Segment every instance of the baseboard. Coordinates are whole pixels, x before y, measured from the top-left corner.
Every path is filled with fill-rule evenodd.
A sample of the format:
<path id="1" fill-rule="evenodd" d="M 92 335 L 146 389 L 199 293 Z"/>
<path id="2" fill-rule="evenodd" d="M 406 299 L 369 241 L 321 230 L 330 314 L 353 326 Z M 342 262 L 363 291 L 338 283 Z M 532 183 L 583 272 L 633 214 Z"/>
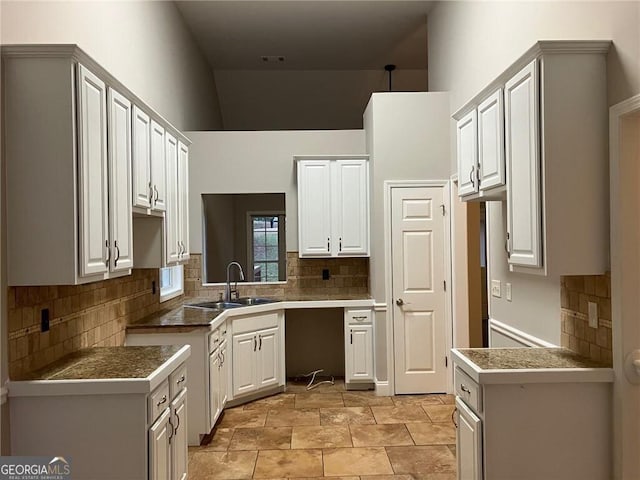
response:
<path id="1" fill-rule="evenodd" d="M 494 319 L 489 319 L 489 331 L 490 347 L 495 347 L 491 343 L 491 333 L 494 332 L 505 337 L 510 340 L 516 343 L 514 346 L 530 347 L 558 347 L 556 345 L 529 334 L 514 327 Z"/>
<path id="2" fill-rule="evenodd" d="M 8 397 L 8 389 L 5 387 L 1 387 L 0 390 L 0 405 L 4 405 L 7 401 Z"/>
<path id="3" fill-rule="evenodd" d="M 393 394 L 391 387 L 388 381 L 376 381 L 375 384 L 375 392 L 376 396 L 392 396 Z"/>

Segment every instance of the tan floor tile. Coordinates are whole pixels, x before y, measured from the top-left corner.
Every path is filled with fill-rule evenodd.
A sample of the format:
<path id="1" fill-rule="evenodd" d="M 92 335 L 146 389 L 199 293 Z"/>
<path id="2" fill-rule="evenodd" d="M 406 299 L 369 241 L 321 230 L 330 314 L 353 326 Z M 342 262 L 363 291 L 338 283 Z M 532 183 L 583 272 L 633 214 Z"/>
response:
<path id="1" fill-rule="evenodd" d="M 345 407 L 346 406 L 393 406 L 394 404 L 391 396 L 377 396 L 372 392 L 348 392 L 342 394 Z"/>
<path id="2" fill-rule="evenodd" d="M 429 417 L 432 422 L 437 423 L 453 423 L 452 416 L 455 409 L 455 405 L 423 405 L 423 408 Z"/>
<path id="3" fill-rule="evenodd" d="M 414 443 L 405 425 L 403 424 L 390 424 L 386 425 L 350 425 L 351 435 L 354 447 L 381 446 L 400 446 L 413 445 Z"/>
<path id="4" fill-rule="evenodd" d="M 456 469 L 456 460 L 450 449 L 446 446 L 438 446 L 386 447 L 386 451 L 390 461 L 396 474 L 422 474 L 445 473 L 455 473 Z"/>
<path id="5" fill-rule="evenodd" d="M 317 393 L 338 392 L 342 392 L 346 391 L 344 379 L 334 379 L 334 384 L 320 384 L 316 387 L 311 389 L 312 390 L 307 390 L 308 380 L 304 382 L 287 382 L 286 389 L 287 393 L 304 393 L 313 392 Z M 325 378 L 321 379 L 324 380 Z"/>
<path id="6" fill-rule="evenodd" d="M 441 399 L 442 395 L 438 394 L 427 394 L 423 395 L 397 395 L 392 397 L 393 401 L 396 406 L 419 404 L 426 405 L 426 404 L 435 405 L 442 405 L 443 403 Z"/>
<path id="7" fill-rule="evenodd" d="M 226 451 L 233 436 L 234 430 L 233 428 L 224 428 L 216 427 L 210 442 L 206 445 L 202 445 L 200 448 L 204 450 L 217 451 Z"/>
<path id="8" fill-rule="evenodd" d="M 444 424 L 418 423 L 411 423 L 406 425 L 416 445 L 445 445 L 454 444 L 456 441 L 456 433 L 454 425 Z"/>
<path id="9" fill-rule="evenodd" d="M 362 477 L 356 476 L 345 476 L 341 477 L 331 477 L 331 480 L 358 480 Z M 326 478 L 324 477 L 315 477 L 311 478 L 291 478 L 288 480 L 326 480 Z M 411 479 L 406 479 L 409 480 Z"/>
<path id="10" fill-rule="evenodd" d="M 322 450 L 264 450 L 259 452 L 254 474 L 254 478 L 259 479 L 267 479 L 287 477 L 313 477 L 322 476 L 323 472 L 322 459 Z"/>
<path id="11" fill-rule="evenodd" d="M 225 480 L 248 479 L 252 478 L 258 452 L 253 451 L 231 452 L 199 451 L 194 454 L 189 464 L 189 478 L 192 480 Z"/>
<path id="12" fill-rule="evenodd" d="M 453 473 L 424 473 L 412 474 L 411 477 L 415 480 L 457 480 L 457 474 L 452 472 Z"/>
<path id="13" fill-rule="evenodd" d="M 293 430 L 291 441 L 291 449 L 297 449 L 330 448 L 352 447 L 351 437 L 348 426 L 295 426 Z"/>
<path id="14" fill-rule="evenodd" d="M 376 423 L 380 424 L 401 423 L 430 422 L 429 418 L 423 409 L 419 404 L 406 404 L 406 405 L 390 407 L 385 406 L 377 407 L 371 407 Z"/>
<path id="15" fill-rule="evenodd" d="M 236 429 L 232 439 L 229 445 L 229 451 L 238 450 L 291 449 L 291 441 L 292 427 L 263 427 L 261 428 L 246 428 Z"/>
<path id="16" fill-rule="evenodd" d="M 321 425 L 333 425 L 356 424 L 376 424 L 375 419 L 371 411 L 370 407 L 344 407 L 340 408 L 320 408 L 320 421 Z"/>
<path id="17" fill-rule="evenodd" d="M 290 393 L 280 394 L 254 401 L 244 405 L 244 411 L 256 411 L 258 410 L 265 411 L 276 408 L 294 408 L 295 404 L 295 394 Z"/>
<path id="18" fill-rule="evenodd" d="M 273 409 L 268 412 L 266 422 L 266 426 L 303 426 L 320 425 L 320 420 L 319 409 Z"/>
<path id="19" fill-rule="evenodd" d="M 265 421 L 267 416 L 267 412 L 255 411 L 247 411 L 235 409 L 231 410 L 225 410 L 223 417 L 218 426 L 222 428 L 253 428 L 265 426 Z"/>
<path id="20" fill-rule="evenodd" d="M 455 395 L 449 394 L 440 394 L 438 396 L 443 403 L 446 404 L 451 405 L 455 405 Z"/>
<path id="21" fill-rule="evenodd" d="M 390 463 L 384 448 L 378 447 L 372 447 L 370 448 L 351 448 L 331 449 L 323 450 L 324 470 L 324 476 L 374 475 L 375 474 L 392 474 L 393 470 Z"/>
<path id="22" fill-rule="evenodd" d="M 344 406 L 342 394 L 337 392 L 330 393 L 300 393 L 295 395 L 295 408 L 323 408 L 340 407 Z"/>
<path id="23" fill-rule="evenodd" d="M 414 480 L 414 477 L 411 475 L 397 475 L 393 474 L 395 475 L 382 475 L 366 476 L 362 476 L 361 475 L 360 480 Z"/>

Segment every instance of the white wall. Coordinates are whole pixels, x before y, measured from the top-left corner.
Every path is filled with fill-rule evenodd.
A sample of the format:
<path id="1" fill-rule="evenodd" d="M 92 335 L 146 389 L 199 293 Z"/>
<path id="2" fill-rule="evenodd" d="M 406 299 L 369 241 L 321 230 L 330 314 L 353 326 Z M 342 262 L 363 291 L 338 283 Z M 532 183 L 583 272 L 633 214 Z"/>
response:
<path id="1" fill-rule="evenodd" d="M 2 44 L 73 43 L 77 44 L 144 101 L 179 129 L 221 129 L 221 121 L 214 77 L 208 64 L 192 37 L 174 3 L 166 1 L 82 1 L 57 2 L 3 1 L 1 7 L 0 40 Z"/>
<path id="2" fill-rule="evenodd" d="M 455 111 L 498 75 L 538 40 L 561 39 L 612 39 L 614 45 L 608 56 L 608 101 L 611 105 L 640 91 L 640 2 L 479 2 L 459 1 L 438 3 L 428 16 L 429 78 L 430 88 L 449 91 L 451 96 L 451 113 Z M 504 249 L 503 203 L 491 203 L 489 207 L 490 220 L 488 225 L 490 278 L 512 283 L 513 302 L 490 298 L 490 317 L 522 330 L 543 340 L 558 344 L 560 340 L 560 279 L 508 273 Z M 451 155 L 451 172 L 455 171 L 455 155 Z M 452 134 L 452 147 L 455 138 Z"/>
<path id="3" fill-rule="evenodd" d="M 389 180 L 447 180 L 449 176 L 449 97 L 447 93 L 374 93 L 365 111 L 364 117 L 367 151 L 371 156 L 371 237 L 370 292 L 377 303 L 385 303 L 387 277 L 390 273 L 385 270 L 385 235 L 386 227 L 384 217 L 384 181 Z M 387 317 L 391 312 L 376 312 L 376 378 L 382 382 L 388 378 L 386 357 L 387 334 L 386 329 Z"/>
<path id="4" fill-rule="evenodd" d="M 298 245 L 296 172 L 293 159 L 293 155 L 365 154 L 365 136 L 363 130 L 341 130 L 337 131 L 269 131 L 247 132 L 184 132 L 193 141 L 190 151 L 189 202 L 190 248 L 193 253 L 202 253 L 202 193 L 285 193 L 286 219 L 286 251 L 298 251 Z"/>
<path id="5" fill-rule="evenodd" d="M 378 70 L 215 70 L 216 84 L 219 92 L 225 128 L 229 130 L 330 129 L 362 129 L 362 114 L 372 92 L 383 92 L 388 90 L 388 75 L 382 68 Z M 393 72 L 392 83 L 394 91 L 425 91 L 427 87 L 427 70 L 407 70 L 399 69 Z"/>

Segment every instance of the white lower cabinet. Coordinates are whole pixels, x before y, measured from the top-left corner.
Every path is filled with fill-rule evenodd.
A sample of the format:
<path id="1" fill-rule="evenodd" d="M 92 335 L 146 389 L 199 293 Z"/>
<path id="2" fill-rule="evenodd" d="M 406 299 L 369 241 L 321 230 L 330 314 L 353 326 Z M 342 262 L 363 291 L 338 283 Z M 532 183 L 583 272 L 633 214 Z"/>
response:
<path id="1" fill-rule="evenodd" d="M 344 323 L 345 333 L 345 380 L 348 389 L 349 384 L 360 383 L 372 383 L 374 379 L 373 346 L 373 335 L 372 314 L 371 310 L 355 310 L 345 309 L 345 319 Z"/>
<path id="2" fill-rule="evenodd" d="M 161 415 L 152 426 L 149 431 L 149 480 L 159 480 L 168 479 L 171 471 L 171 452 L 170 435 L 171 437 L 170 411 L 166 408 Z"/>
<path id="3" fill-rule="evenodd" d="M 209 429 L 213 428 L 226 404 L 227 400 L 228 382 L 228 378 L 226 360 L 227 347 L 226 334 L 226 322 L 209 336 L 209 343 L 210 348 L 209 360 Z"/>
<path id="4" fill-rule="evenodd" d="M 284 314 L 282 310 L 254 315 L 233 318 L 232 323 L 233 336 L 232 345 L 232 394 L 234 399 L 272 387 L 284 384 L 284 353 L 283 324 Z"/>
<path id="5" fill-rule="evenodd" d="M 471 480 L 482 480 L 482 427 L 481 420 L 459 398 L 456 398 L 457 418 L 457 438 L 456 444 L 458 476 L 460 479 Z"/>

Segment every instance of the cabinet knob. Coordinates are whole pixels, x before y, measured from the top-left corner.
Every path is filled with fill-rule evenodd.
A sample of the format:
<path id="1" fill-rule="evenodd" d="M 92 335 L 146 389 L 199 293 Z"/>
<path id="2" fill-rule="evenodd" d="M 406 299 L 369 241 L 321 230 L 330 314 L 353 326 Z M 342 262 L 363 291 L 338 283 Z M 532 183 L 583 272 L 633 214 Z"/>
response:
<path id="1" fill-rule="evenodd" d="M 397 306 L 403 306 L 404 304 L 404 302 L 402 298 L 400 298 L 395 301 L 397 302 L 395 302 Z"/>

